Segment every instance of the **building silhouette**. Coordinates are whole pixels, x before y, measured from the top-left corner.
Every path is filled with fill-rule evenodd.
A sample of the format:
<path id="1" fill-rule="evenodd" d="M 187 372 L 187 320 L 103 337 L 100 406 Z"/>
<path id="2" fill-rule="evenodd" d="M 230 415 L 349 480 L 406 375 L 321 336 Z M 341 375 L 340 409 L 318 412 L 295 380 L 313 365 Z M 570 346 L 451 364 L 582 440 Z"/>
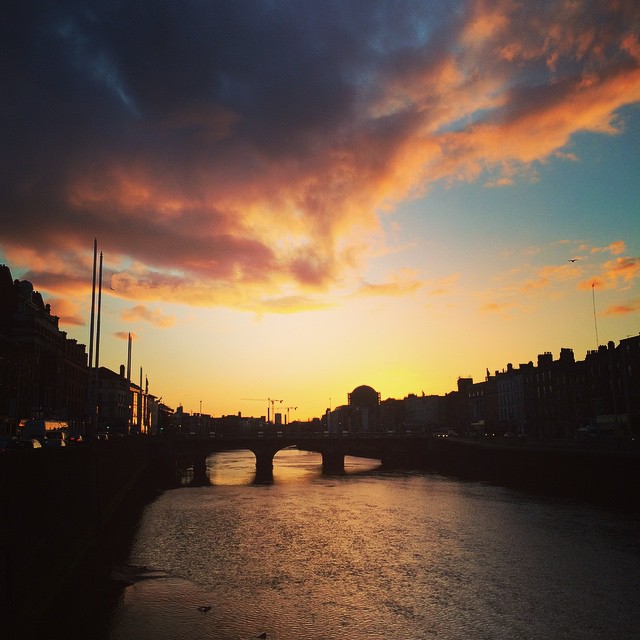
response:
<path id="1" fill-rule="evenodd" d="M 34 289 L 32 283 L 26 280 L 13 280 L 9 268 L 5 265 L 0 265 L 0 428 L 3 434 L 15 435 L 21 420 L 38 417 L 65 420 L 75 432 L 82 433 L 85 427 L 87 412 L 88 373 L 86 347 L 69 338 L 58 326 L 59 318 L 51 314 L 50 305 L 44 303 L 42 295 Z"/>
<path id="2" fill-rule="evenodd" d="M 550 352 L 539 353 L 535 365 L 532 361 L 514 367 L 510 362 L 503 371 L 487 372 L 484 380 L 476 382 L 470 377 L 459 377 L 456 389 L 442 396 L 410 394 L 401 400 L 391 398 L 381 401 L 379 392 L 366 385 L 361 385 L 348 394 L 348 403 L 326 411 L 321 427 L 328 432 L 387 432 L 404 433 L 423 432 L 436 435 L 493 436 L 539 439 L 572 439 L 586 437 L 603 437 L 634 440 L 640 439 L 640 335 L 622 339 L 617 347 L 612 341 L 587 354 L 583 361 L 576 360 L 572 349 L 562 348 L 556 360 Z"/>

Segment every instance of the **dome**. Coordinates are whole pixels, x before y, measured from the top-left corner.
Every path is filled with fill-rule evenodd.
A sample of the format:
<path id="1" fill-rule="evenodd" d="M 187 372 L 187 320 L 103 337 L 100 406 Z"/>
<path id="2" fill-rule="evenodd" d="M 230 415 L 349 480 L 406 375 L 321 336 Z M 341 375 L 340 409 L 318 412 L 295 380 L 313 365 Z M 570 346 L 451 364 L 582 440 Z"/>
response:
<path id="1" fill-rule="evenodd" d="M 362 406 L 374 406 L 379 404 L 380 400 L 380 394 L 371 387 L 367 385 L 361 385 L 354 389 L 349 395 L 349 405 Z"/>

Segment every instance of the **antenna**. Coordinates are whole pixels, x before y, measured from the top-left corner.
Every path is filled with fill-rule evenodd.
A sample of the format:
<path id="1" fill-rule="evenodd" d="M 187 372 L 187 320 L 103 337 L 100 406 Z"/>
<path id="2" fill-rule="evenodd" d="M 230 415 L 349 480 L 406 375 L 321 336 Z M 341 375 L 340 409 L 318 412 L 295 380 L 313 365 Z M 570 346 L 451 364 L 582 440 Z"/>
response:
<path id="1" fill-rule="evenodd" d="M 594 322 L 596 342 L 596 351 L 599 347 L 599 340 L 598 333 L 597 320 L 595 300 L 595 282 L 592 282 L 592 294 L 593 310 Z"/>

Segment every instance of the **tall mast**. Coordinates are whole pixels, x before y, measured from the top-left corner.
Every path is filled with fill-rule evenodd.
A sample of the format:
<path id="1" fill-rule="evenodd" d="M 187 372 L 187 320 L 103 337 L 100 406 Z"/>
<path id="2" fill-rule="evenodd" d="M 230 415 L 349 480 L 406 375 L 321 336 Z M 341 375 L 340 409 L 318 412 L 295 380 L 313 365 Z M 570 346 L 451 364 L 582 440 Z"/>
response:
<path id="1" fill-rule="evenodd" d="M 97 312 L 95 341 L 96 345 L 95 350 L 95 365 L 93 373 L 93 396 L 92 405 L 93 433 L 97 434 L 99 404 L 98 403 L 99 379 L 99 361 L 100 339 L 101 312 L 102 294 L 103 254 L 101 250 L 99 261 L 98 292 Z"/>
<path id="2" fill-rule="evenodd" d="M 593 311 L 595 331 L 596 343 L 596 351 L 599 347 L 599 338 L 598 333 L 597 320 L 595 300 L 595 284 L 596 283 L 592 282 L 592 293 Z"/>
<path id="3" fill-rule="evenodd" d="M 130 434 L 131 428 L 133 425 L 133 398 L 131 390 L 131 334 L 129 331 L 128 338 L 127 365 L 127 390 L 129 407 L 128 424 L 128 431 Z"/>
<path id="4" fill-rule="evenodd" d="M 88 362 L 89 373 L 88 406 L 89 416 L 88 417 L 89 429 L 91 429 L 93 424 L 93 418 L 95 411 L 95 407 L 93 404 L 94 393 L 93 392 L 93 356 L 94 334 L 95 310 L 96 267 L 97 257 L 97 238 L 94 238 L 93 264 L 92 287 L 90 325 L 89 351 Z M 93 436 L 92 432 L 90 435 Z"/>

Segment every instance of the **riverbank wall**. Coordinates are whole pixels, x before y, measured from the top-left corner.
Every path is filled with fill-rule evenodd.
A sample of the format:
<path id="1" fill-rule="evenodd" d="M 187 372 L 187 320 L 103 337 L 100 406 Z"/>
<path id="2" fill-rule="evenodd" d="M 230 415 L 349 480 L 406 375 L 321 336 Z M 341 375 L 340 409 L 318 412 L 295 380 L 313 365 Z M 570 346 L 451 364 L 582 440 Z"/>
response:
<path id="1" fill-rule="evenodd" d="M 640 452 L 629 446 L 620 447 L 615 442 L 589 446 L 567 446 L 562 443 L 531 443 L 510 445 L 503 443 L 468 441 L 452 438 L 432 439 L 424 454 L 423 463 L 425 468 L 446 475 L 453 475 L 465 480 L 486 481 L 522 489 L 582 500 L 598 504 L 636 510 L 640 509 Z"/>
<path id="2" fill-rule="evenodd" d="M 135 532 L 142 507 L 156 495 L 162 484 L 166 465 L 159 464 L 158 444 L 141 437 L 50 449 L 5 452 L 0 461 L 0 481 L 2 485 L 0 504 L 0 552 L 1 556 L 0 615 L 9 638 L 32 640 L 49 637 L 51 628 L 67 628 L 66 638 L 92 637 L 95 626 L 93 616 L 104 609 L 101 601 L 108 596 L 108 573 L 113 563 L 126 561 L 128 545 Z"/>

